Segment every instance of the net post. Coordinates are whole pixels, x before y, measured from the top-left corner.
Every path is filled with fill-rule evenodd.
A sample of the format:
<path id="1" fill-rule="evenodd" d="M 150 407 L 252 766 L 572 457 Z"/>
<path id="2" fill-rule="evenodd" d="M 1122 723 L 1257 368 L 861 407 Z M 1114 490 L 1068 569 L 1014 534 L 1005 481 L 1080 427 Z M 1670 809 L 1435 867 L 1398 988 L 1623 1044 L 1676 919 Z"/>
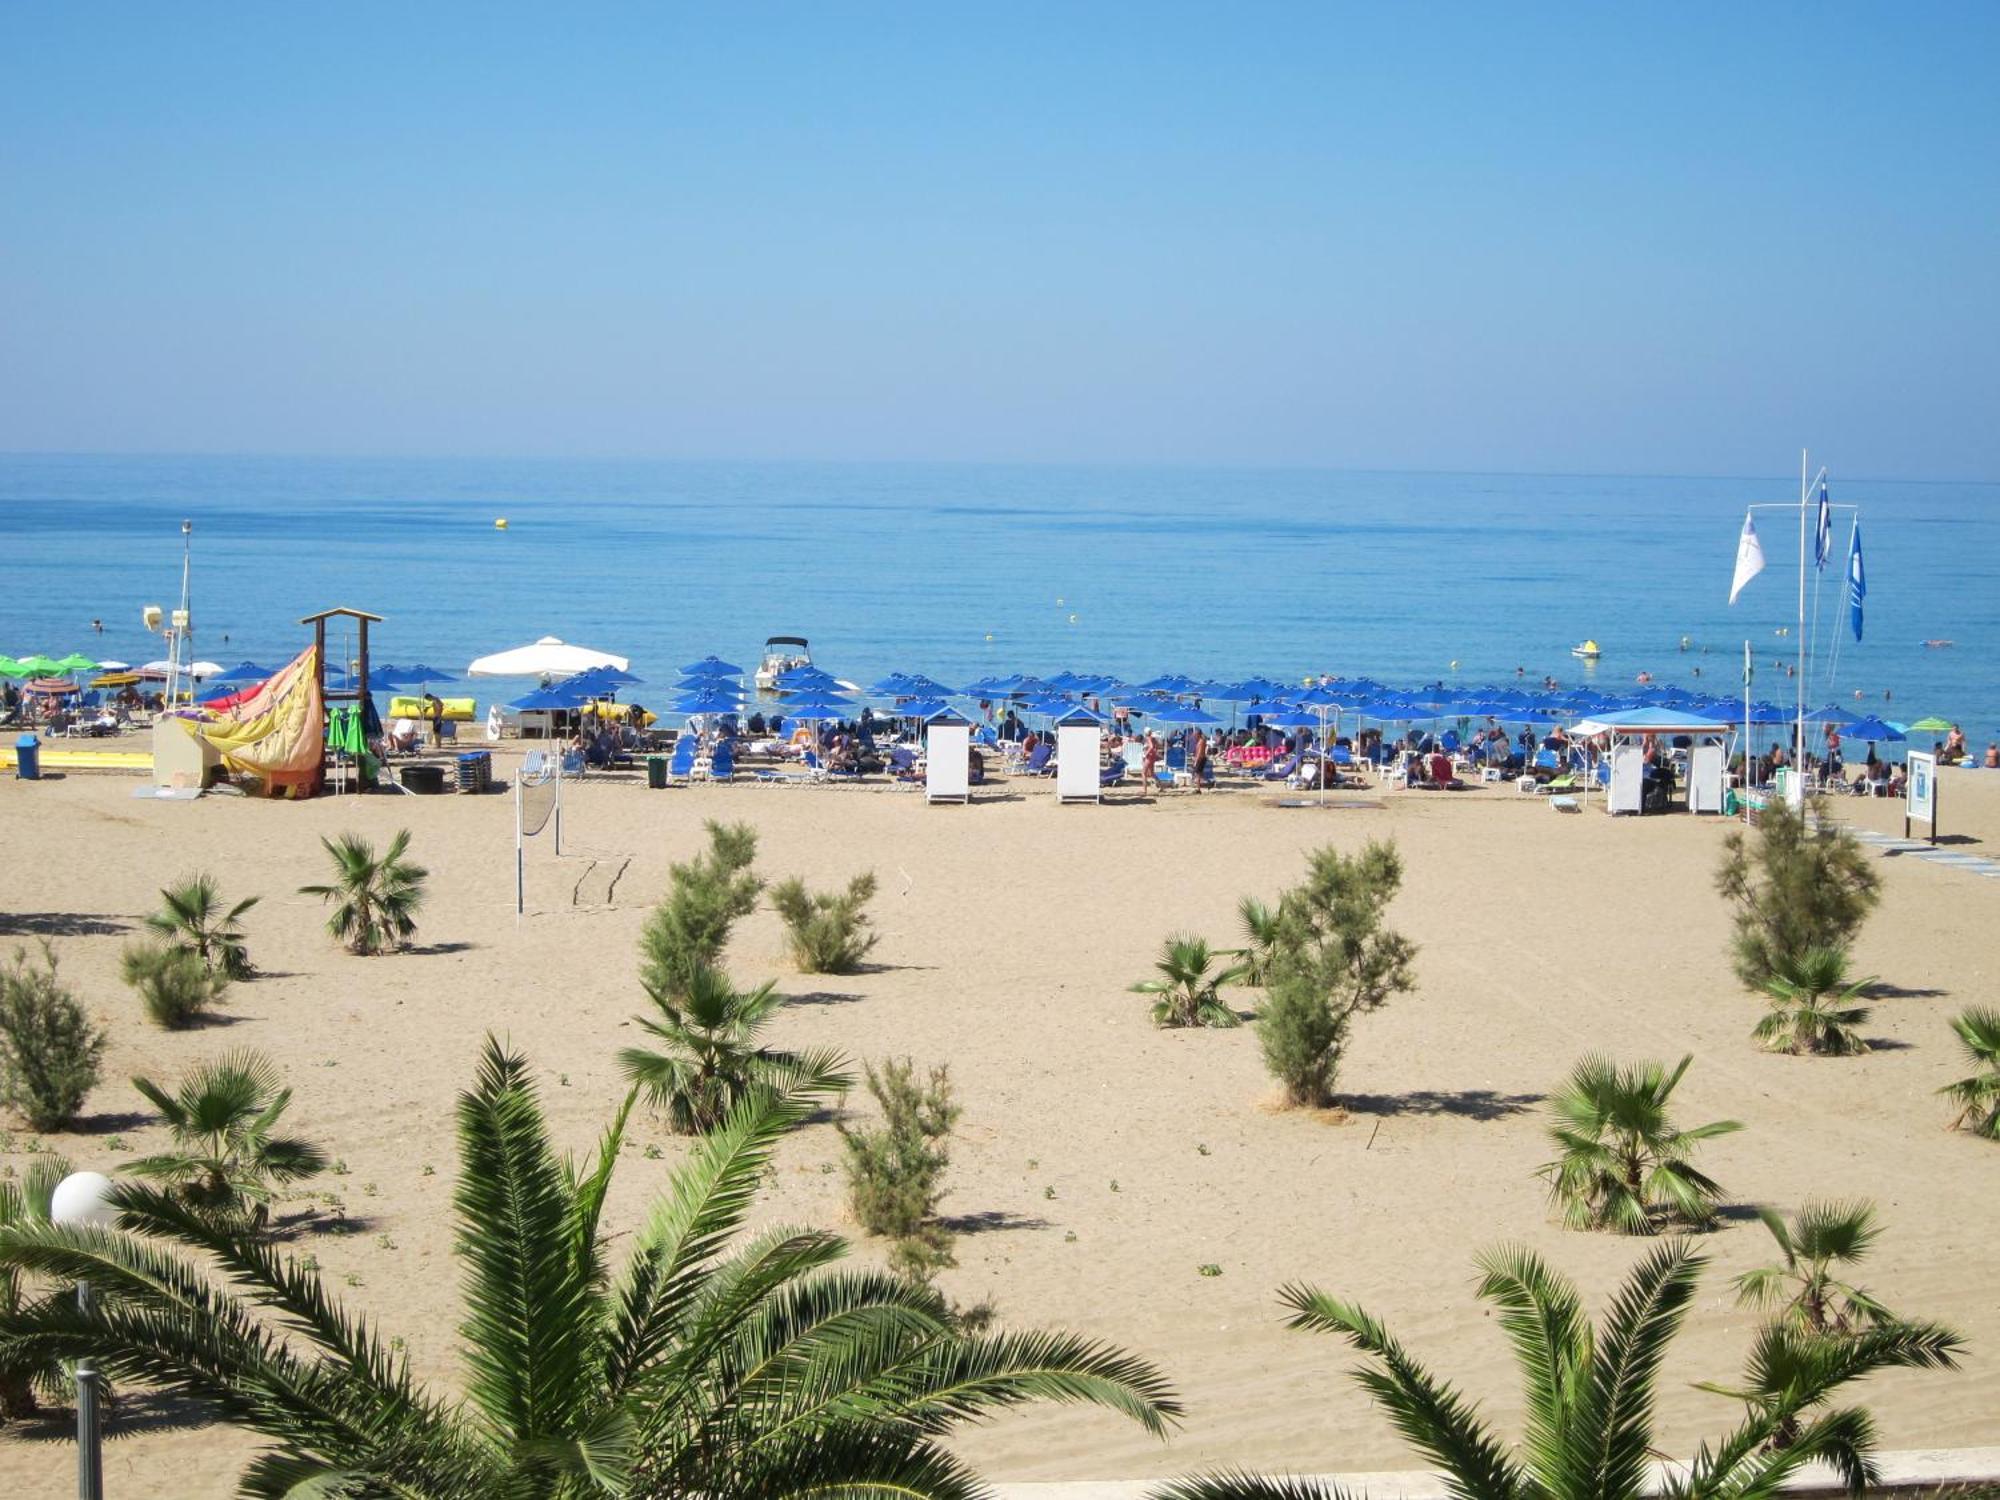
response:
<path id="1" fill-rule="evenodd" d="M 522 783 L 518 770 L 514 779 L 514 797 L 516 817 L 516 910 L 517 918 L 524 914 L 524 846 L 522 816 Z"/>

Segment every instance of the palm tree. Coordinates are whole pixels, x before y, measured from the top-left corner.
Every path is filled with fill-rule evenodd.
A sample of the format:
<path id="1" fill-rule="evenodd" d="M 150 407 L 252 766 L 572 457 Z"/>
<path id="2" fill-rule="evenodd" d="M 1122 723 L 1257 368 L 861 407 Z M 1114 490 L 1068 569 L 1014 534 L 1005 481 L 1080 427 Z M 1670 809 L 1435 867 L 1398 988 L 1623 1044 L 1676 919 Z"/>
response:
<path id="1" fill-rule="evenodd" d="M 300 893 L 338 902 L 327 923 L 329 932 L 357 954 L 372 955 L 407 945 L 416 930 L 415 913 L 422 904 L 428 871 L 404 859 L 412 835 L 406 829 L 398 831 L 380 860 L 369 843 L 354 833 L 343 834 L 338 840 L 321 839 L 336 868 L 336 883 L 301 887 Z"/>
<path id="2" fill-rule="evenodd" d="M 1778 1320 L 1803 1333 L 1842 1335 L 1895 1321 L 1889 1310 L 1863 1289 L 1836 1278 L 1835 1267 L 1858 1263 L 1879 1238 L 1880 1230 L 1872 1203 L 1858 1202 L 1807 1202 L 1789 1226 L 1774 1210 L 1759 1208 L 1759 1216 L 1779 1248 L 1782 1263 L 1756 1269 L 1734 1278 L 1740 1302 L 1751 1307 L 1778 1308 Z"/>
<path id="3" fill-rule="evenodd" d="M 623 1267 L 607 1265 L 600 1226 L 634 1093 L 584 1162 L 556 1155 L 527 1063 L 489 1038 L 473 1086 L 458 1101 L 461 1170 L 454 1195 L 465 1302 L 463 1398 L 430 1392 L 413 1381 L 405 1355 L 336 1302 L 313 1272 L 243 1234 L 220 1228 L 171 1195 L 134 1184 L 118 1189 L 119 1230 L 24 1226 L 0 1233 L 0 1261 L 98 1288 L 90 1310 L 50 1306 L 0 1324 L 4 1347 L 33 1356 L 88 1355 L 196 1398 L 267 1441 L 239 1481 L 246 1496 L 321 1494 L 401 1500 L 759 1497 L 973 1497 L 977 1480 L 942 1444 L 953 1427 L 1035 1399 L 1100 1405 L 1163 1433 L 1181 1410 L 1154 1367 L 1113 1347 L 1057 1331 L 968 1336 L 938 1293 L 883 1272 L 831 1270 L 847 1247 L 831 1233 L 778 1227 L 737 1241 L 779 1138 L 807 1112 L 800 1100 L 758 1090 L 690 1153 L 633 1238 Z"/>
<path id="4" fill-rule="evenodd" d="M 0 1423 L 34 1417 L 40 1410 L 38 1397 L 63 1400 L 73 1388 L 63 1365 L 52 1359 L 17 1359 L 0 1351 Z M 36 1158 L 21 1179 L 0 1179 L 0 1232 L 13 1225 L 46 1224 L 50 1221 L 50 1204 L 55 1187 L 71 1171 L 69 1162 L 53 1155 Z M 0 1320 L 17 1317 L 33 1304 L 35 1295 L 28 1272 L 9 1264 L 0 1264 Z"/>
<path id="5" fill-rule="evenodd" d="M 1235 981 L 1244 972 L 1241 965 L 1227 967 L 1212 976 L 1209 971 L 1216 957 L 1206 940 L 1186 935 L 1168 938 L 1155 965 L 1160 975 L 1131 985 L 1132 992 L 1159 996 L 1151 1011 L 1155 1023 L 1167 1027 L 1233 1027 L 1240 1024 L 1239 1015 L 1218 996 L 1218 986 Z"/>
<path id="6" fill-rule="evenodd" d="M 1840 948 L 1817 947 L 1796 958 L 1776 959 L 1773 974 L 1763 984 L 1772 1008 L 1754 1029 L 1753 1036 L 1769 1049 L 1801 1054 L 1852 1055 L 1869 1050 L 1856 1028 L 1872 1014 L 1869 1007 L 1852 1003 L 1877 981 L 1874 976 L 1850 983 L 1847 954 Z"/>
<path id="7" fill-rule="evenodd" d="M 273 1133 L 291 1100 L 291 1089 L 280 1086 L 277 1070 L 269 1059 L 251 1050 L 238 1050 L 191 1070 L 171 1095 L 148 1078 L 133 1077 L 132 1085 L 160 1111 L 172 1131 L 175 1150 L 130 1161 L 121 1169 L 136 1177 L 169 1183 L 173 1195 L 194 1211 L 219 1223 L 242 1224 L 255 1231 L 267 1224 L 273 1185 L 311 1178 L 327 1167 L 326 1155 L 309 1141 Z"/>
<path id="8" fill-rule="evenodd" d="M 843 1092 L 852 1086 L 852 1076 L 842 1070 L 844 1059 L 830 1049 L 797 1054 L 759 1046 L 759 1036 L 784 999 L 769 982 L 750 992 L 739 992 L 721 970 L 699 962 L 688 972 L 680 998 L 665 988 L 648 988 L 657 1015 L 636 1017 L 637 1024 L 665 1045 L 663 1050 L 627 1046 L 618 1055 L 623 1072 L 657 1105 L 667 1110 L 674 1130 L 700 1135 L 717 1127 L 749 1092 L 759 1088 L 818 1094 Z"/>
<path id="9" fill-rule="evenodd" d="M 1293 1285 L 1280 1293 L 1294 1328 L 1340 1333 L 1372 1360 L 1355 1378 L 1385 1410 L 1407 1441 L 1447 1475 L 1450 1490 L 1464 1500 L 1636 1500 L 1651 1494 L 1654 1406 L 1661 1362 L 1691 1303 L 1705 1259 L 1683 1240 L 1656 1246 L 1630 1275 L 1595 1328 L 1572 1284 L 1526 1250 L 1504 1247 L 1481 1254 L 1479 1296 L 1494 1305 L 1522 1375 L 1527 1404 L 1523 1442 L 1510 1449 L 1488 1429 L 1469 1400 L 1418 1363 L 1379 1322 L 1360 1308 L 1307 1287 Z M 1832 1465 L 1855 1494 L 1874 1480 L 1874 1424 L 1864 1408 L 1842 1408 L 1801 1420 L 1801 1415 L 1850 1383 L 1882 1368 L 1953 1368 L 1963 1340 L 1938 1324 L 1891 1324 L 1846 1340 L 1809 1339 L 1777 1325 L 1762 1329 L 1752 1352 L 1751 1375 L 1785 1365 L 1793 1376 L 1767 1400 L 1746 1400 L 1745 1416 L 1729 1434 L 1700 1448 L 1685 1471 L 1670 1476 L 1660 1492 L 1670 1500 L 1773 1500 L 1785 1480 L 1816 1459 Z M 1223 1475 L 1179 1481 L 1155 1492 L 1154 1500 L 1346 1500 L 1340 1491 L 1309 1481 Z M 1788 1420 L 1798 1427 L 1794 1441 L 1778 1449 L 1770 1445 Z"/>
<path id="10" fill-rule="evenodd" d="M 1666 1116 L 1671 1096 L 1692 1060 L 1689 1054 L 1671 1072 L 1652 1060 L 1626 1069 L 1601 1056 L 1586 1057 L 1550 1101 L 1550 1135 L 1562 1154 L 1540 1170 L 1550 1183 L 1552 1200 L 1562 1206 L 1564 1224 L 1579 1229 L 1612 1228 L 1626 1233 L 1651 1234 L 1668 1218 L 1699 1226 L 1710 1221 L 1723 1190 L 1689 1161 L 1698 1142 L 1742 1129 L 1738 1121 L 1720 1121 L 1681 1131 Z"/>
<path id="11" fill-rule="evenodd" d="M 1245 941 L 1245 947 L 1226 951 L 1228 955 L 1239 959 L 1237 975 L 1239 982 L 1252 986 L 1263 986 L 1267 982 L 1278 942 L 1279 924 L 1279 908 L 1245 895 L 1238 904 L 1238 917 Z"/>
<path id="12" fill-rule="evenodd" d="M 1973 1006 L 1954 1019 L 1952 1025 L 1965 1055 L 1981 1071 L 1938 1090 L 1960 1107 L 1953 1123 L 1987 1139 L 2000 1141 L 2000 1011 Z"/>
<path id="13" fill-rule="evenodd" d="M 253 895 L 224 910 L 218 882 L 204 871 L 162 890 L 164 909 L 148 915 L 144 921 L 172 947 L 196 955 L 210 972 L 232 980 L 248 978 L 254 970 L 247 954 L 241 917 L 261 900 Z"/>

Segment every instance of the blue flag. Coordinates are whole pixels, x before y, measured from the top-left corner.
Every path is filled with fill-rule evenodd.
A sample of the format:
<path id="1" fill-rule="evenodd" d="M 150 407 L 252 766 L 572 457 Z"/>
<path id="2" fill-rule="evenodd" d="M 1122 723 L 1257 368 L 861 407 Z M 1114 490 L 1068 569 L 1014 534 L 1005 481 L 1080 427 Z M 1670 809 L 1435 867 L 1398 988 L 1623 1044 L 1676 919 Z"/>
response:
<path id="1" fill-rule="evenodd" d="M 1831 541 L 1831 524 L 1829 496 L 1826 481 L 1822 479 L 1819 490 L 1815 540 L 1815 565 L 1823 570 L 1829 558 Z"/>
<path id="2" fill-rule="evenodd" d="M 1850 624 L 1854 638 L 1859 643 L 1863 637 L 1863 603 L 1867 591 L 1857 517 L 1851 535 L 1847 590 Z"/>

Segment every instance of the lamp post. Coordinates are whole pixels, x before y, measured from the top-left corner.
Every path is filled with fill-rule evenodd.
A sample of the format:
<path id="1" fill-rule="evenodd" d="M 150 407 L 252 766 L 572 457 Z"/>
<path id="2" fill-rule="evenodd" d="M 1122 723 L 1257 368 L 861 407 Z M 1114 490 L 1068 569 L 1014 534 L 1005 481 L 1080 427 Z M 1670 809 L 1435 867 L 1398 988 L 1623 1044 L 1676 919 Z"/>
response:
<path id="1" fill-rule="evenodd" d="M 77 1360 L 74 1372 L 77 1389 L 78 1500 L 103 1500 L 102 1461 L 98 1374 L 88 1357 Z M 114 1184 L 101 1173 L 85 1171 L 70 1174 L 57 1185 L 51 1199 L 50 1218 L 54 1224 L 83 1228 L 112 1228 L 118 1215 L 109 1198 Z M 81 1281 L 77 1287 L 79 1310 L 89 1310 L 89 1286 Z"/>

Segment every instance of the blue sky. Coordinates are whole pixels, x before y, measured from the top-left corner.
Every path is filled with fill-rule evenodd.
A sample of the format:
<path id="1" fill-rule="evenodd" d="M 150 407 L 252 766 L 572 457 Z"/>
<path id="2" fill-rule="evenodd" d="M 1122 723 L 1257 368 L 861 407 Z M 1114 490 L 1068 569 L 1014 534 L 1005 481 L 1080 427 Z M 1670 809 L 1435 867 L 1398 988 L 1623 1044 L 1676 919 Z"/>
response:
<path id="1" fill-rule="evenodd" d="M 0 20 L 0 449 L 1076 461 L 1777 474 L 1803 444 L 1857 476 L 2000 478 L 2000 5 L 842 5 L 122 5 L 11 2 Z"/>

